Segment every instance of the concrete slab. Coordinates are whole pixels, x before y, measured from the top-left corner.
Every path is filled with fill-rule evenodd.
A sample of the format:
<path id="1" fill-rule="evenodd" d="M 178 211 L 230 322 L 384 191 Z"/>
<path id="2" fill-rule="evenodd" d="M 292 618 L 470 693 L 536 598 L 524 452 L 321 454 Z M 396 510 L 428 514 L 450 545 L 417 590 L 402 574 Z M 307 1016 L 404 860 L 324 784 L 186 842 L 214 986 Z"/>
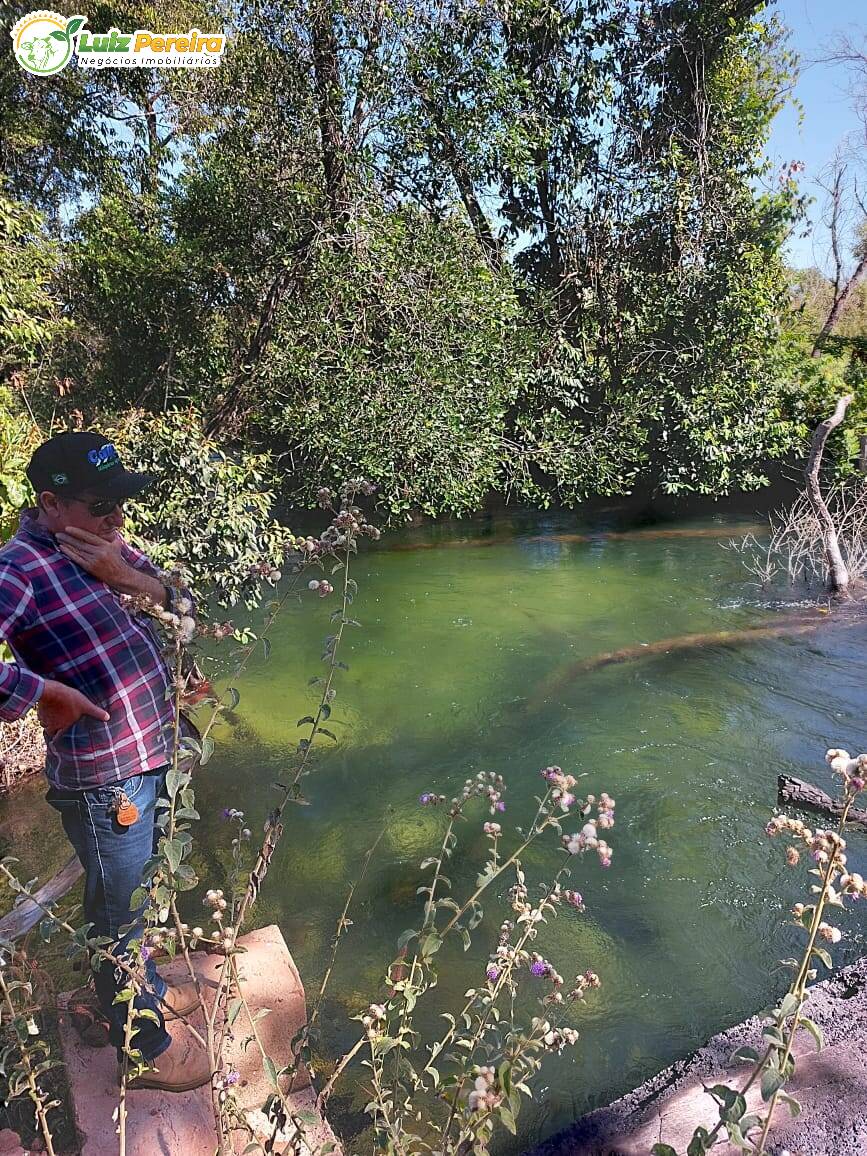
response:
<path id="1" fill-rule="evenodd" d="M 239 943 L 247 950 L 237 960 L 245 991 L 252 1013 L 266 1007 L 272 1010 L 256 1026 L 265 1049 L 279 1067 L 289 1062 L 291 1039 L 306 1021 L 306 1003 L 300 976 L 278 927 L 269 926 L 244 936 Z M 191 1093 L 166 1094 L 152 1090 L 132 1091 L 127 1096 L 127 1155 L 138 1156 L 213 1156 L 214 1146 L 210 1090 L 206 1087 Z M 113 1047 L 92 1048 L 85 1045 L 71 1024 L 69 1015 L 61 1014 L 61 1039 L 84 1156 L 102 1156 L 116 1146 L 117 1066 Z M 243 1012 L 234 1023 L 234 1036 L 226 1050 L 226 1066 L 240 1073 L 234 1096 L 253 1126 L 267 1126 L 261 1109 L 270 1091 L 256 1045 L 242 1046 L 251 1033 Z M 305 1073 L 290 1097 L 292 1108 L 304 1123 L 306 1146 L 313 1152 L 336 1139 L 315 1108 L 315 1094 Z M 206 984 L 216 978 L 223 957 L 196 952 L 194 958 L 197 974 Z M 187 970 L 182 959 L 160 968 L 166 978 L 184 979 Z M 189 1022 L 201 1029 L 201 1012 Z"/>
<path id="2" fill-rule="evenodd" d="M 802 1114 L 793 1119 L 784 1103 L 776 1109 L 768 1150 L 769 1156 L 864 1156 L 867 1151 L 867 1080 L 864 1069 L 867 1046 L 867 959 L 862 959 L 835 977 L 812 987 L 806 1011 L 822 1030 L 827 1045 L 819 1054 L 807 1032 L 799 1033 L 796 1072 L 786 1089 L 802 1104 Z M 696 1126 L 712 1127 L 717 1118 L 714 1103 L 703 1089 L 703 1083 L 727 1082 L 749 1070 L 750 1065 L 729 1066 L 730 1055 L 743 1045 L 759 1046 L 762 1022 L 756 1017 L 716 1036 L 700 1051 L 660 1073 L 630 1094 L 586 1116 L 535 1149 L 531 1156 L 648 1156 L 653 1144 L 662 1141 L 683 1155 Z M 735 1156 L 739 1149 L 722 1142 L 712 1150 L 720 1156 Z M 751 1089 L 747 1098 L 749 1112 L 761 1103 L 759 1089 Z"/>

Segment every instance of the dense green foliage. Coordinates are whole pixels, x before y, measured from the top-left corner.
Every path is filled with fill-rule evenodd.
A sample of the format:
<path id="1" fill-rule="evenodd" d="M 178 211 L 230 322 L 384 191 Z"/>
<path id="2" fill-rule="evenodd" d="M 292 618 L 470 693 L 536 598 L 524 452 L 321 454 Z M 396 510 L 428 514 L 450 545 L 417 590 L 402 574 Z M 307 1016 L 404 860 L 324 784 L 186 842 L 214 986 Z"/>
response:
<path id="1" fill-rule="evenodd" d="M 263 541 L 276 548 L 269 501 L 257 500 L 265 461 L 275 489 L 307 504 L 319 485 L 362 473 L 378 483 L 382 505 L 395 514 L 471 511 L 492 491 L 542 504 L 645 489 L 720 494 L 764 484 L 768 463 L 796 451 L 853 365 L 851 351 L 811 360 L 808 320 L 794 311 L 780 247 L 802 204 L 791 170 L 771 174 L 761 151 L 793 66 L 773 14 L 762 2 L 534 0 L 381 6 L 362 0 L 276 1 L 226 12 L 206 5 L 99 8 L 89 24 L 232 26 L 225 60 L 214 70 L 68 70 L 49 80 L 24 75 L 7 53 L 0 60 L 7 232 L 13 232 L 14 335 L 4 322 L 3 372 L 23 387 L 39 421 L 148 425 L 153 451 L 173 445 L 182 412 L 194 446 L 224 463 L 240 510 L 248 492 L 245 565 Z M 178 498 L 196 534 L 211 523 L 198 493 Z M 837 448 L 841 469 L 852 459 L 852 436 Z M 168 521 L 157 530 L 164 545 L 173 540 Z"/>

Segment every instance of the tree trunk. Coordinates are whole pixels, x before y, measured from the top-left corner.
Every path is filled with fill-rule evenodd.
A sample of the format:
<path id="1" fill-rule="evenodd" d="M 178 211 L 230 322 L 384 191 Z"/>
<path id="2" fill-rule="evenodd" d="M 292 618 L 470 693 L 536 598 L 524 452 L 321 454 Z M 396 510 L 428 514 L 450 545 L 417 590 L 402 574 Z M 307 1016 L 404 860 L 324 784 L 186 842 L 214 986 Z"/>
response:
<path id="1" fill-rule="evenodd" d="M 439 110 L 423 95 L 423 99 L 434 125 L 438 142 L 447 162 L 465 208 L 478 243 L 488 265 L 495 273 L 502 269 L 502 253 L 500 244 L 477 197 L 471 173 L 459 152 Z"/>
<path id="2" fill-rule="evenodd" d="M 841 553 L 836 529 L 820 488 L 819 474 L 823 453 L 828 436 L 842 421 L 854 395 L 846 395 L 838 400 L 833 415 L 819 424 L 813 435 L 805 474 L 808 496 L 821 528 L 823 545 L 829 569 L 829 585 L 832 592 L 845 595 L 849 585 L 850 577 Z"/>
<path id="3" fill-rule="evenodd" d="M 257 326 L 243 360 L 237 369 L 226 391 L 218 402 L 205 426 L 205 436 L 211 436 L 230 425 L 241 409 L 248 384 L 271 339 L 278 308 L 291 287 L 297 287 L 303 278 L 305 269 L 312 252 L 316 231 L 312 229 L 293 246 L 293 260 L 281 269 L 273 279 L 267 291 Z"/>
<path id="4" fill-rule="evenodd" d="M 849 280 L 835 299 L 827 318 L 815 341 L 811 355 L 814 359 L 819 356 L 826 341 L 836 326 L 853 292 L 861 282 L 867 274 L 867 254 L 860 261 Z"/>
<path id="5" fill-rule="evenodd" d="M 346 192 L 346 143 L 342 120 L 342 96 L 337 37 L 334 24 L 334 15 L 328 0 L 320 0 L 315 9 L 311 29 L 315 93 L 317 102 L 325 189 L 331 223 L 335 231 L 342 231 L 349 213 L 349 207 Z"/>

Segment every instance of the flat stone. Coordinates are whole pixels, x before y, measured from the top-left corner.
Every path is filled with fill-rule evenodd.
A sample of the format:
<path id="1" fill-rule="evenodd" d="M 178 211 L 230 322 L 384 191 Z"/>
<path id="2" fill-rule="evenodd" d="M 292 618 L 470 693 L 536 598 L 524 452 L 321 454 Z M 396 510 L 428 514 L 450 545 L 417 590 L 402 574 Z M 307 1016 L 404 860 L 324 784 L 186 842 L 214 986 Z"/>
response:
<path id="1" fill-rule="evenodd" d="M 820 1053 L 806 1030 L 796 1036 L 796 1070 L 785 1090 L 799 1101 L 803 1112 L 794 1119 L 785 1103 L 779 1103 L 775 1111 L 767 1149 L 769 1156 L 778 1156 L 787 1151 L 793 1156 L 863 1156 L 867 1151 L 867 1082 L 864 1078 L 864 1058 L 867 1053 L 867 959 L 862 959 L 831 979 L 811 987 L 804 1012 L 822 1029 L 826 1045 Z M 711 1129 L 718 1119 L 717 1107 L 702 1085 L 722 1082 L 741 1087 L 751 1064 L 730 1065 L 731 1054 L 742 1046 L 760 1047 L 762 1021 L 757 1016 L 712 1038 L 704 1048 L 660 1073 L 629 1094 L 585 1116 L 535 1149 L 531 1156 L 648 1156 L 653 1145 L 662 1141 L 683 1155 L 697 1125 Z M 764 1108 L 758 1086 L 747 1092 L 748 1112 Z M 713 1147 L 714 1156 L 735 1156 L 740 1150 L 724 1141 Z"/>
<path id="2" fill-rule="evenodd" d="M 270 1013 L 257 1021 L 256 1028 L 265 1049 L 279 1069 L 291 1060 L 291 1041 L 306 1021 L 306 1003 L 300 976 L 278 927 L 269 926 L 247 934 L 238 942 L 246 951 L 237 957 L 245 998 L 252 1014 L 269 1007 Z M 128 1156 L 213 1156 L 215 1146 L 210 1091 L 207 1086 L 192 1092 L 171 1094 L 152 1090 L 130 1091 L 127 1095 L 126 1149 Z M 83 1043 L 63 1010 L 60 1017 L 60 1031 L 79 1134 L 83 1137 L 81 1156 L 102 1156 L 116 1145 L 117 1065 L 114 1047 L 91 1048 Z M 243 1009 L 233 1024 L 233 1038 L 225 1050 L 225 1067 L 238 1071 L 240 1079 L 234 1089 L 235 1099 L 253 1126 L 267 1127 L 262 1108 L 271 1090 L 256 1044 L 242 1045 L 252 1032 Z M 289 1101 L 293 1111 L 305 1122 L 305 1142 L 313 1151 L 327 1142 L 336 1143 L 332 1131 L 316 1110 L 315 1095 L 306 1072 L 297 1077 Z M 193 958 L 198 978 L 206 984 L 215 982 L 223 957 L 195 951 Z M 188 975 L 183 959 L 159 968 L 165 977 L 181 983 Z M 203 1014 L 198 1011 L 189 1022 L 203 1032 Z M 69 996 L 60 998 L 61 1010 Z"/>

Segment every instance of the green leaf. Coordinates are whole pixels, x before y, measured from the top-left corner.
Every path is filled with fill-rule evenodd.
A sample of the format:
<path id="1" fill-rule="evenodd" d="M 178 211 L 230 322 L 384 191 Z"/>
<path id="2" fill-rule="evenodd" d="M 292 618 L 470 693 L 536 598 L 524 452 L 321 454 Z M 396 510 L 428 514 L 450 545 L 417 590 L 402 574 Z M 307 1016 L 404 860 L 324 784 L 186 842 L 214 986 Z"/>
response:
<path id="1" fill-rule="evenodd" d="M 66 28 L 66 36 L 70 38 L 78 32 L 86 22 L 86 18 L 78 16 L 76 16 L 69 21 Z"/>
<path id="2" fill-rule="evenodd" d="M 757 1062 L 760 1058 L 759 1053 L 755 1048 L 748 1046 L 744 1046 L 737 1049 L 732 1055 L 730 1059 L 730 1063 L 747 1062 Z"/>
<path id="3" fill-rule="evenodd" d="M 243 1005 L 243 1000 L 239 998 L 235 998 L 230 1002 L 227 1014 L 227 1022 L 229 1026 L 233 1025 L 239 1014 Z"/>
<path id="4" fill-rule="evenodd" d="M 277 1069 L 273 1061 L 269 1056 L 265 1056 L 263 1060 L 263 1065 L 269 1080 L 274 1089 L 279 1093 L 279 1086 Z"/>
<path id="5" fill-rule="evenodd" d="M 695 1130 L 687 1149 L 687 1156 L 702 1156 L 711 1147 L 708 1131 L 702 1127 L 695 1128 Z"/>
<path id="6" fill-rule="evenodd" d="M 67 33 L 63 31 L 55 30 L 50 33 L 50 37 L 54 39 L 64 43 L 68 43 Z"/>
<path id="7" fill-rule="evenodd" d="M 166 789 L 170 798 L 174 798 L 179 790 L 182 786 L 186 777 L 185 773 L 178 768 L 171 767 L 167 773 L 166 778 Z"/>
<path id="8" fill-rule="evenodd" d="M 801 1104 L 796 1099 L 781 1090 L 779 1093 L 778 1099 L 784 1102 L 788 1105 L 792 1117 L 795 1118 L 800 1115 L 802 1108 Z"/>
<path id="9" fill-rule="evenodd" d="M 184 848 L 184 844 L 175 839 L 171 840 L 166 839 L 163 848 L 163 852 L 172 872 L 176 872 L 180 864 Z"/>
<path id="10" fill-rule="evenodd" d="M 337 736 L 330 730 L 326 728 L 320 726 L 318 729 L 318 733 L 332 739 L 335 743 L 338 742 Z"/>
<path id="11" fill-rule="evenodd" d="M 737 1146 L 746 1151 L 753 1151 L 753 1145 L 746 1140 L 738 1123 L 729 1121 L 726 1125 L 729 1140 Z"/>
<path id="12" fill-rule="evenodd" d="M 821 1051 L 824 1046 L 824 1039 L 822 1030 L 813 1020 L 807 1017 L 801 1017 L 799 1020 L 799 1026 L 807 1030 L 813 1037 L 817 1046 L 817 1051 Z"/>
<path id="13" fill-rule="evenodd" d="M 233 687 L 228 687 L 225 692 L 228 697 L 228 702 L 226 705 L 226 709 L 233 711 L 240 704 L 240 695 L 237 689 Z"/>
<path id="14" fill-rule="evenodd" d="M 825 965 L 829 970 L 833 970 L 833 961 L 828 951 L 822 948 L 814 947 L 812 951 Z"/>
<path id="15" fill-rule="evenodd" d="M 499 1116 L 501 1121 L 506 1128 L 512 1135 L 516 1135 L 517 1131 L 515 1118 L 510 1107 L 501 1102 L 499 1109 Z"/>
<path id="16" fill-rule="evenodd" d="M 652 1156 L 678 1156 L 678 1154 L 674 1148 L 667 1144 L 661 1143 L 655 1143 L 651 1150 Z"/>
<path id="17" fill-rule="evenodd" d="M 800 1001 L 793 993 L 789 992 L 784 997 L 780 1004 L 779 1015 L 781 1019 L 787 1018 L 795 1013 L 800 1005 Z"/>
<path id="18" fill-rule="evenodd" d="M 296 726 L 300 727 L 304 725 L 310 725 L 315 723 L 315 718 L 311 715 L 307 715 L 298 720 Z"/>
<path id="19" fill-rule="evenodd" d="M 430 931 L 425 935 L 424 939 L 420 941 L 419 948 L 420 954 L 427 959 L 438 952 L 442 944 L 442 940 L 438 933 L 434 931 Z"/>
<path id="20" fill-rule="evenodd" d="M 762 1097 L 765 1102 L 769 1101 L 773 1096 L 784 1084 L 785 1078 L 781 1072 L 772 1068 L 768 1068 L 762 1073 L 761 1080 L 761 1093 Z"/>
<path id="21" fill-rule="evenodd" d="M 270 658 L 272 651 L 272 644 L 270 638 L 263 636 L 261 640 L 262 644 L 263 660 L 267 662 Z"/>
<path id="22" fill-rule="evenodd" d="M 202 748 L 200 758 L 200 765 L 204 766 L 210 759 L 215 749 L 214 741 L 210 736 L 206 736 L 202 741 Z"/>

